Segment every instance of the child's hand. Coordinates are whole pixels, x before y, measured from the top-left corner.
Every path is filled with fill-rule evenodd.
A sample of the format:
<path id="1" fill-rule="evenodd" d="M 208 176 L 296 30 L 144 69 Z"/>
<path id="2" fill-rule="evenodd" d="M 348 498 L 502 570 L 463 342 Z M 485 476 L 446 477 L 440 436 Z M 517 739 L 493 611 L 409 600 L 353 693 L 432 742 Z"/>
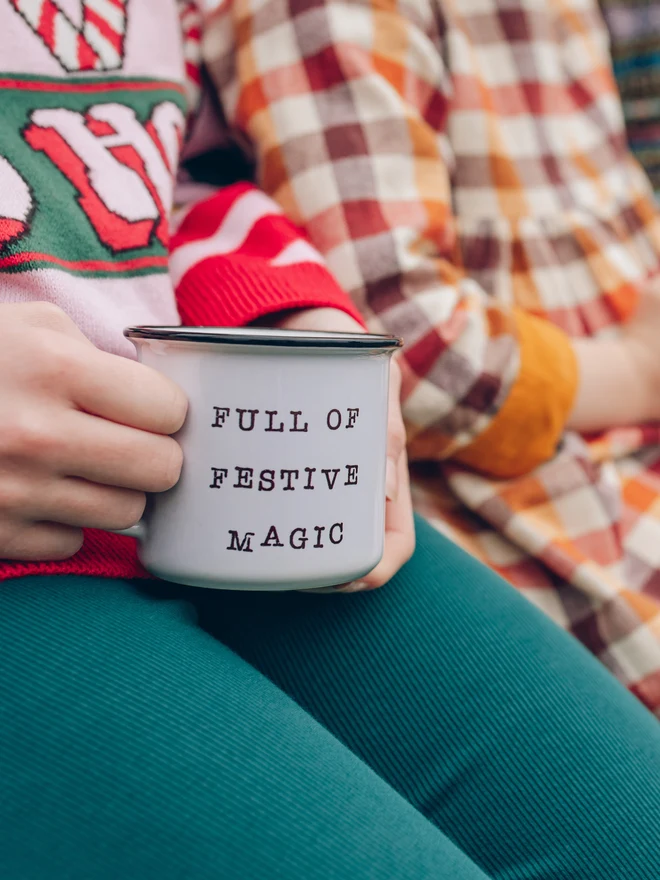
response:
<path id="1" fill-rule="evenodd" d="M 383 558 L 377 567 L 358 584 L 347 585 L 342 591 L 356 591 L 379 587 L 389 581 L 410 558 L 414 550 L 415 540 L 406 451 L 406 439 L 400 404 L 401 375 L 397 362 L 393 359 L 391 368 L 388 431 L 388 458 L 386 491 L 387 495 L 385 548 Z M 278 322 L 278 326 L 289 329 L 362 333 L 365 329 L 345 312 L 331 308 L 318 308 L 291 313 Z"/>
<path id="2" fill-rule="evenodd" d="M 143 511 L 146 492 L 160 492 L 173 486 L 178 480 L 182 459 L 180 447 L 169 435 L 181 428 L 188 404 L 182 391 L 169 379 L 138 363 L 97 350 L 58 307 L 45 303 L 0 305 L 0 559 L 41 560 L 62 559 L 74 554 L 82 544 L 81 527 L 123 529 L 137 522 Z"/>
<path id="3" fill-rule="evenodd" d="M 591 339 L 577 340 L 574 345 L 579 367 L 580 383 L 573 412 L 568 424 L 569 428 L 584 432 L 598 431 L 614 427 L 660 421 L 660 285 L 656 282 L 642 292 L 637 312 L 624 328 L 619 339 L 595 340 Z"/>

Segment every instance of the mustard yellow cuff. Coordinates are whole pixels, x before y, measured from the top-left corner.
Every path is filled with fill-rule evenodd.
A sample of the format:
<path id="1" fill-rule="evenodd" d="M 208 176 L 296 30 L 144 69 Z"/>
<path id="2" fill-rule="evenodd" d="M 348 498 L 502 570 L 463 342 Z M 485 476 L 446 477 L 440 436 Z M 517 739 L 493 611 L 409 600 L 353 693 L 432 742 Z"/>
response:
<path id="1" fill-rule="evenodd" d="M 553 456 L 573 406 L 578 384 L 578 369 L 577 362 L 569 336 L 546 320 L 516 309 L 515 317 L 521 360 L 519 374 L 505 402 L 487 429 L 471 444 L 455 453 L 452 458 L 477 470 L 498 478 L 512 478 L 526 473 Z"/>

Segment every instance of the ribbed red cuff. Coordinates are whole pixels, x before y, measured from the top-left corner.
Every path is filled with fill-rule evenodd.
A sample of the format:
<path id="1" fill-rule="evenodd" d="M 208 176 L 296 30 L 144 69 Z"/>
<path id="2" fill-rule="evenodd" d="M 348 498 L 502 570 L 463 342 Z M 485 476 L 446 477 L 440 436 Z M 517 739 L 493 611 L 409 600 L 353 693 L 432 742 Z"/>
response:
<path id="1" fill-rule="evenodd" d="M 182 324 L 192 326 L 245 326 L 260 318 L 286 310 L 325 307 L 336 308 L 350 315 L 364 326 L 363 319 L 347 295 L 323 266 L 312 263 L 297 264 L 285 267 L 274 267 L 261 260 L 255 268 L 255 258 L 244 258 L 235 254 L 229 257 L 214 256 L 200 262 L 188 270 L 177 287 L 176 296 Z"/>
<path id="2" fill-rule="evenodd" d="M 81 550 L 71 558 L 55 562 L 35 562 L 9 561 L 0 563 L 0 581 L 12 578 L 40 575 L 80 575 L 121 579 L 151 578 L 137 558 L 137 545 L 135 539 L 86 528 L 84 532 L 85 541 Z"/>

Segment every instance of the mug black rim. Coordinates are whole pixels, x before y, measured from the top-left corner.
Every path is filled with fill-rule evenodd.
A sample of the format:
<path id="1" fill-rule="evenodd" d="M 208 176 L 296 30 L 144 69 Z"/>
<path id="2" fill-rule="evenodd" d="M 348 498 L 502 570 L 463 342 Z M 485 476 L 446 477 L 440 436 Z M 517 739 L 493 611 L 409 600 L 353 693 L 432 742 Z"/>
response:
<path id="1" fill-rule="evenodd" d="M 350 333 L 323 331 L 304 331 L 262 328 L 185 327 L 179 326 L 154 326 L 136 326 L 125 328 L 124 335 L 129 339 L 208 343 L 214 344 L 271 347 L 343 349 L 375 350 L 382 351 L 399 349 L 404 343 L 398 337 L 365 333 Z"/>

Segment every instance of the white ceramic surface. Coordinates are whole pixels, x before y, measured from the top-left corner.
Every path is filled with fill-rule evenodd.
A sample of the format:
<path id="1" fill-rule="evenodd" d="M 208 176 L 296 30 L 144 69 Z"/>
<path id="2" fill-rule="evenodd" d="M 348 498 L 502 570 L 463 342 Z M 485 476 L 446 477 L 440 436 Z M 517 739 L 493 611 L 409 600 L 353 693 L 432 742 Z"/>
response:
<path id="1" fill-rule="evenodd" d="M 141 532 L 139 555 L 147 570 L 164 579 L 203 587 L 252 590 L 285 590 L 318 587 L 352 581 L 367 574 L 383 556 L 387 406 L 390 356 L 397 341 L 389 348 L 349 347 L 350 343 L 333 347 L 317 347 L 319 338 L 328 346 L 330 334 L 313 334 L 308 347 L 300 347 L 302 334 L 237 331 L 237 339 L 229 343 L 134 339 L 140 360 L 176 381 L 189 397 L 189 414 L 177 438 L 184 451 L 184 463 L 180 482 L 171 491 L 150 497 Z M 297 346 L 286 344 L 296 335 Z"/>

